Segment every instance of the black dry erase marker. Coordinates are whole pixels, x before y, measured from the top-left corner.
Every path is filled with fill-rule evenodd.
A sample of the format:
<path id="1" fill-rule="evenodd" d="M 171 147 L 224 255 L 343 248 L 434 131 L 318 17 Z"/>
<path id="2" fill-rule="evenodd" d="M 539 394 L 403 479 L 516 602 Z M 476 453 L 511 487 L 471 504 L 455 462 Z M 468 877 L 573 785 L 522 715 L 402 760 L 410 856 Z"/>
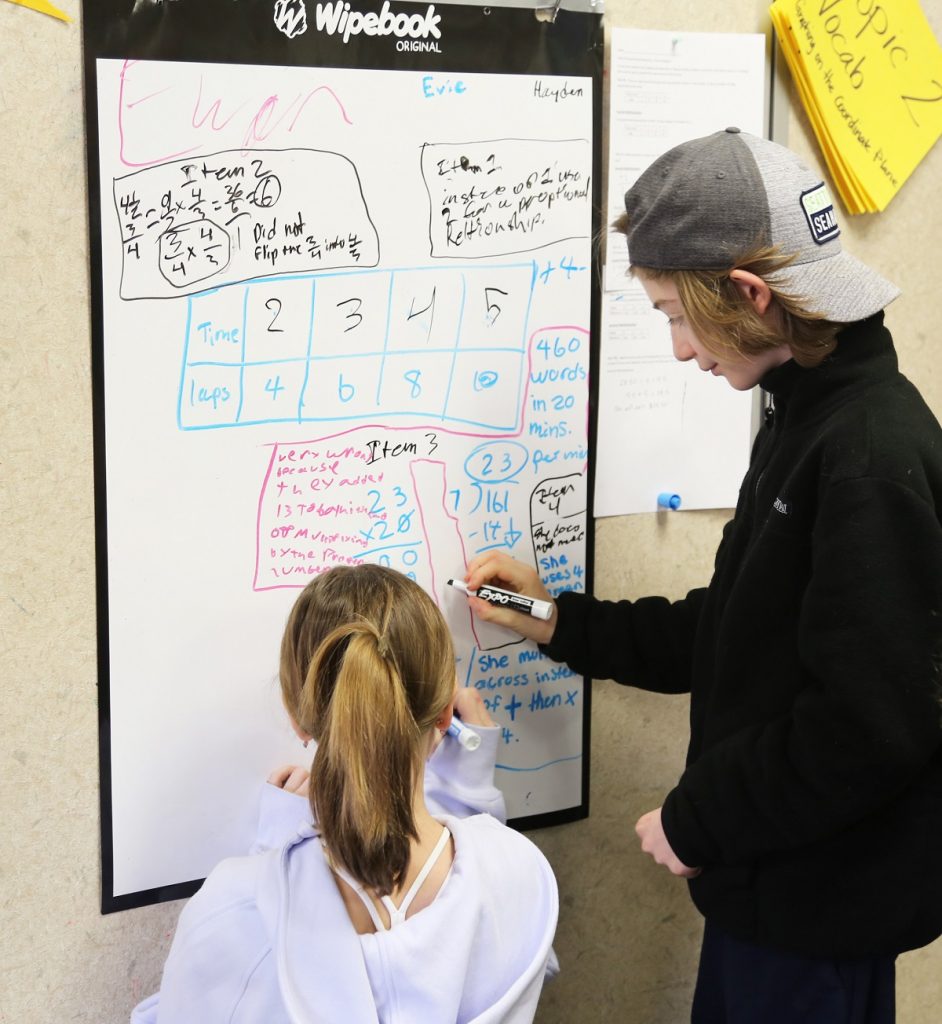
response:
<path id="1" fill-rule="evenodd" d="M 532 598 L 486 584 L 475 591 L 469 589 L 463 581 L 448 578 L 447 584 L 469 596 L 475 596 L 492 604 L 504 607 L 527 614 L 542 620 L 549 620 L 552 614 L 552 602 Z"/>

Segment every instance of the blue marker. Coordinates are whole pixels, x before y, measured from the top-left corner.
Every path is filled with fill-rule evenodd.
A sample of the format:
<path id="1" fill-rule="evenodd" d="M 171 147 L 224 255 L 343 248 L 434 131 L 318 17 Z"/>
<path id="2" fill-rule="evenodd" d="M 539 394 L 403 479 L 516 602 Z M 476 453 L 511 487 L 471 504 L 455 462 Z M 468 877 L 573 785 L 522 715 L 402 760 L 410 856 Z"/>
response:
<path id="1" fill-rule="evenodd" d="M 670 510 L 677 510 L 681 505 L 681 499 L 679 495 L 671 492 L 663 492 L 658 495 L 657 504 L 659 508 Z"/>
<path id="2" fill-rule="evenodd" d="M 446 734 L 454 738 L 467 750 L 472 751 L 478 748 L 481 743 L 481 736 L 460 721 L 460 719 L 453 717 L 449 726 L 446 731 Z"/>

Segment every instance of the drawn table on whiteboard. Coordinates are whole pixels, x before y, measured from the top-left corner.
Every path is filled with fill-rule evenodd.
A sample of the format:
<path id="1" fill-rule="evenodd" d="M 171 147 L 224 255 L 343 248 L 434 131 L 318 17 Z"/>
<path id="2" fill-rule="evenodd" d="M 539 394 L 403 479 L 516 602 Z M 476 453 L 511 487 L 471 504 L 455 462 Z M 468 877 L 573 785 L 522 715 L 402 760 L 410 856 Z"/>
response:
<path id="1" fill-rule="evenodd" d="M 184 364 L 179 401 L 179 422 L 183 430 L 277 422 L 325 422 L 376 417 L 418 416 L 501 431 L 515 429 L 524 385 L 526 327 L 537 266 L 534 262 L 483 269 L 445 268 L 354 272 L 264 280 L 189 298 Z M 502 413 L 482 420 L 476 396 L 486 391 L 499 400 L 486 408 Z"/>

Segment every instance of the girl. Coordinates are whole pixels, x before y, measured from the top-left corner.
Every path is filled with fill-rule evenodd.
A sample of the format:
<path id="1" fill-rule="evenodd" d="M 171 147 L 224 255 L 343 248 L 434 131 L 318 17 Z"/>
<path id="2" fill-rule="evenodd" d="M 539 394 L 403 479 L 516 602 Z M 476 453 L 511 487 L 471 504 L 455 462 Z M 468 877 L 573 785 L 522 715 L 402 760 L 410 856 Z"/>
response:
<path id="1" fill-rule="evenodd" d="M 531 1022 L 546 971 L 555 964 L 551 948 L 558 910 L 556 884 L 547 862 L 533 844 L 488 814 L 468 814 L 477 804 L 496 805 L 492 783 L 497 730 L 467 690 L 459 704 L 485 740 L 475 752 L 449 740 L 437 754 L 457 704 L 454 653 L 447 626 L 431 598 L 410 579 L 377 565 L 333 568 L 307 586 L 291 611 L 282 643 L 280 675 L 284 704 L 300 738 L 317 740 L 309 785 L 312 820 L 274 850 L 221 862 L 184 909 L 165 969 L 160 992 L 134 1010 L 133 1024 L 332 1022 L 343 1024 L 408 1022 Z M 308 780 L 288 770 L 276 773 L 266 799 L 278 809 L 262 825 L 270 840 L 282 825 L 273 819 L 299 816 L 297 793 Z M 437 764 L 433 785 L 426 789 L 426 761 Z"/>

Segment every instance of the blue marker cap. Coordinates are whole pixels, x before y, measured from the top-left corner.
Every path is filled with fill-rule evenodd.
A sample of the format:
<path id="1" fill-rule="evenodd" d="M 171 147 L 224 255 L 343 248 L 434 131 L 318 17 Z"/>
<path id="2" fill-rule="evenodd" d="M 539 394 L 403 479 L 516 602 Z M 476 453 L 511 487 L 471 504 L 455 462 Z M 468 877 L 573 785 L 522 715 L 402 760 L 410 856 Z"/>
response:
<path id="1" fill-rule="evenodd" d="M 658 495 L 657 502 L 658 507 L 663 509 L 674 510 L 678 509 L 681 505 L 681 498 L 677 493 L 663 492 Z"/>

